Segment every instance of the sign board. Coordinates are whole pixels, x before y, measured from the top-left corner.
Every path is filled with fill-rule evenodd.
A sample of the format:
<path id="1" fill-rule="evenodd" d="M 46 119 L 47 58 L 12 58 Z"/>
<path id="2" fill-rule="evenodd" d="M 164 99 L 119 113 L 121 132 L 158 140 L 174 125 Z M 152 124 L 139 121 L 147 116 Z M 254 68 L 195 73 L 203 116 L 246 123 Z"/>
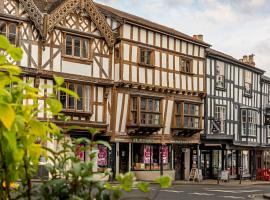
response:
<path id="1" fill-rule="evenodd" d="M 84 162 L 85 155 L 85 151 L 83 150 L 84 146 L 83 144 L 79 144 L 78 146 L 77 144 L 76 150 L 76 154 L 77 158 L 78 158 L 82 161 L 80 162 Z"/>
<path id="2" fill-rule="evenodd" d="M 168 158 L 169 150 L 168 146 L 162 146 L 162 154 L 163 162 L 164 164 L 168 163 Z"/>
<path id="3" fill-rule="evenodd" d="M 221 175 L 220 180 L 223 181 L 229 181 L 229 171 L 227 170 L 223 170 L 222 172 L 221 170 Z"/>

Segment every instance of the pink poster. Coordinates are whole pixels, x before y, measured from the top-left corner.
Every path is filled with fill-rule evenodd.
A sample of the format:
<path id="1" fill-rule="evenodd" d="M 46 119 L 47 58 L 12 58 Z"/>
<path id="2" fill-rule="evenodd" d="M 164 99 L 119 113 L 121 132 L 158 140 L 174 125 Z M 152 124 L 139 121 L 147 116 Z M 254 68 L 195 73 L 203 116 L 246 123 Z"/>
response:
<path id="1" fill-rule="evenodd" d="M 151 146 L 149 145 L 145 145 L 144 148 L 144 163 L 146 164 L 150 164 L 150 161 L 153 160 L 153 153 L 151 151 Z"/>
<path id="2" fill-rule="evenodd" d="M 76 151 L 77 158 L 78 158 L 83 162 L 84 162 L 85 152 L 81 149 L 85 146 L 82 144 L 78 145 L 77 144 Z"/>
<path id="3" fill-rule="evenodd" d="M 168 150 L 168 146 L 162 146 L 162 153 L 163 163 L 168 163 L 168 152 L 169 154 Z"/>
<path id="4" fill-rule="evenodd" d="M 98 150 L 98 166 L 107 166 L 107 148 L 105 146 L 101 145 L 99 145 L 98 148 L 99 152 Z"/>

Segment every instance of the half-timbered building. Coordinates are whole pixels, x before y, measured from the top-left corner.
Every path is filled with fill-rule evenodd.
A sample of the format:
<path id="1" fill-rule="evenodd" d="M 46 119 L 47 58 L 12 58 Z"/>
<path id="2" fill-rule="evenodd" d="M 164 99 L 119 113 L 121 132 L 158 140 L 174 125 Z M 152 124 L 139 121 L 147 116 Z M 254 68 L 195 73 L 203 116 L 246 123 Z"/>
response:
<path id="1" fill-rule="evenodd" d="M 263 135 L 262 142 L 262 147 L 266 147 L 262 160 L 263 165 L 262 168 L 269 169 L 270 167 L 270 153 L 269 149 L 270 145 L 270 78 L 265 76 L 262 76 L 261 82 L 262 92 L 262 116 L 262 122 L 263 128 L 261 131 L 262 137 Z"/>
<path id="2" fill-rule="evenodd" d="M 54 85 L 53 75 L 65 77 L 65 87 L 77 93 L 81 97 L 77 100 L 65 93 L 58 93 L 59 98 L 63 105 L 63 111 L 68 117 L 70 121 L 64 122 L 42 111 L 38 114 L 41 120 L 50 117 L 60 126 L 77 125 L 84 127 L 97 127 L 101 132 L 100 138 L 109 141 L 112 145 L 112 151 L 108 151 L 104 146 L 97 147 L 101 153 L 101 159 L 97 164 L 97 169 L 112 168 L 115 174 L 133 171 L 139 179 L 152 179 L 160 175 L 160 171 L 177 179 L 187 178 L 191 167 L 196 167 L 198 159 L 198 147 L 200 139 L 200 132 L 204 129 L 203 116 L 204 112 L 203 99 L 205 95 L 205 49 L 210 46 L 202 40 L 202 36 L 198 35 L 191 37 L 175 30 L 94 2 L 90 0 L 1 0 L 0 5 L 0 33 L 6 35 L 13 44 L 21 47 L 24 52 L 23 58 L 18 65 L 22 67 L 25 81 L 31 80 L 34 86 L 40 88 L 43 97 L 38 101 L 43 109 L 46 96 L 53 92 L 52 89 L 42 89 L 44 84 Z M 88 133 L 78 130 L 68 133 L 67 138 L 78 137 L 86 137 Z M 87 159 L 86 152 L 80 152 L 81 160 Z"/>
<path id="3" fill-rule="evenodd" d="M 255 67 L 254 59 L 254 55 L 244 56 L 243 59 L 238 60 L 230 56 L 212 49 L 207 49 L 207 56 L 206 79 L 206 89 L 207 93 L 205 101 L 205 128 L 200 147 L 201 151 L 201 167 L 204 178 L 215 178 L 219 176 L 221 170 L 228 170 L 230 178 L 249 177 L 256 175 L 256 168 L 262 168 L 262 152 L 261 145 L 265 137 L 265 133 L 261 133 L 262 124 L 261 115 L 261 78 L 264 71 Z"/>

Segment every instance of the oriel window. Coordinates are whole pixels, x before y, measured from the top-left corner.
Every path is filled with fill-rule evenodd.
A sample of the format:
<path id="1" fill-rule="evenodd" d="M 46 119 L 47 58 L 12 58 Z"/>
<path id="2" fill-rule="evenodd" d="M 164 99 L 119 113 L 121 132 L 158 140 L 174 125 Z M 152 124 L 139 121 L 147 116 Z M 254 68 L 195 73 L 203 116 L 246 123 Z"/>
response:
<path id="1" fill-rule="evenodd" d="M 69 35 L 67 34 L 65 38 L 65 55 L 67 55 L 75 58 L 86 59 L 90 59 L 90 51 L 89 53 L 90 45 L 90 40 L 85 38 L 83 38 L 76 36 Z"/>

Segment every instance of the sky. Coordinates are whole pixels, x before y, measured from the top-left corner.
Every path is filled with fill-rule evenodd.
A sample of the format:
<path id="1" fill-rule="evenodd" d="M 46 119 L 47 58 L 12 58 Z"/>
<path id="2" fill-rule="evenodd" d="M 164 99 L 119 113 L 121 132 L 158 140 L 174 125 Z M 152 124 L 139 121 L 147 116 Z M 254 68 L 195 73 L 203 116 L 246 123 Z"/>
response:
<path id="1" fill-rule="evenodd" d="M 212 45 L 212 48 L 221 51 L 238 59 L 245 55 L 255 54 L 256 67 L 260 68 L 266 71 L 266 75 L 270 77 L 270 0 L 94 0 L 97 2 L 108 5 L 115 8 L 144 18 L 155 22 L 175 29 L 191 36 L 195 34 L 204 34 L 204 41 Z"/>

